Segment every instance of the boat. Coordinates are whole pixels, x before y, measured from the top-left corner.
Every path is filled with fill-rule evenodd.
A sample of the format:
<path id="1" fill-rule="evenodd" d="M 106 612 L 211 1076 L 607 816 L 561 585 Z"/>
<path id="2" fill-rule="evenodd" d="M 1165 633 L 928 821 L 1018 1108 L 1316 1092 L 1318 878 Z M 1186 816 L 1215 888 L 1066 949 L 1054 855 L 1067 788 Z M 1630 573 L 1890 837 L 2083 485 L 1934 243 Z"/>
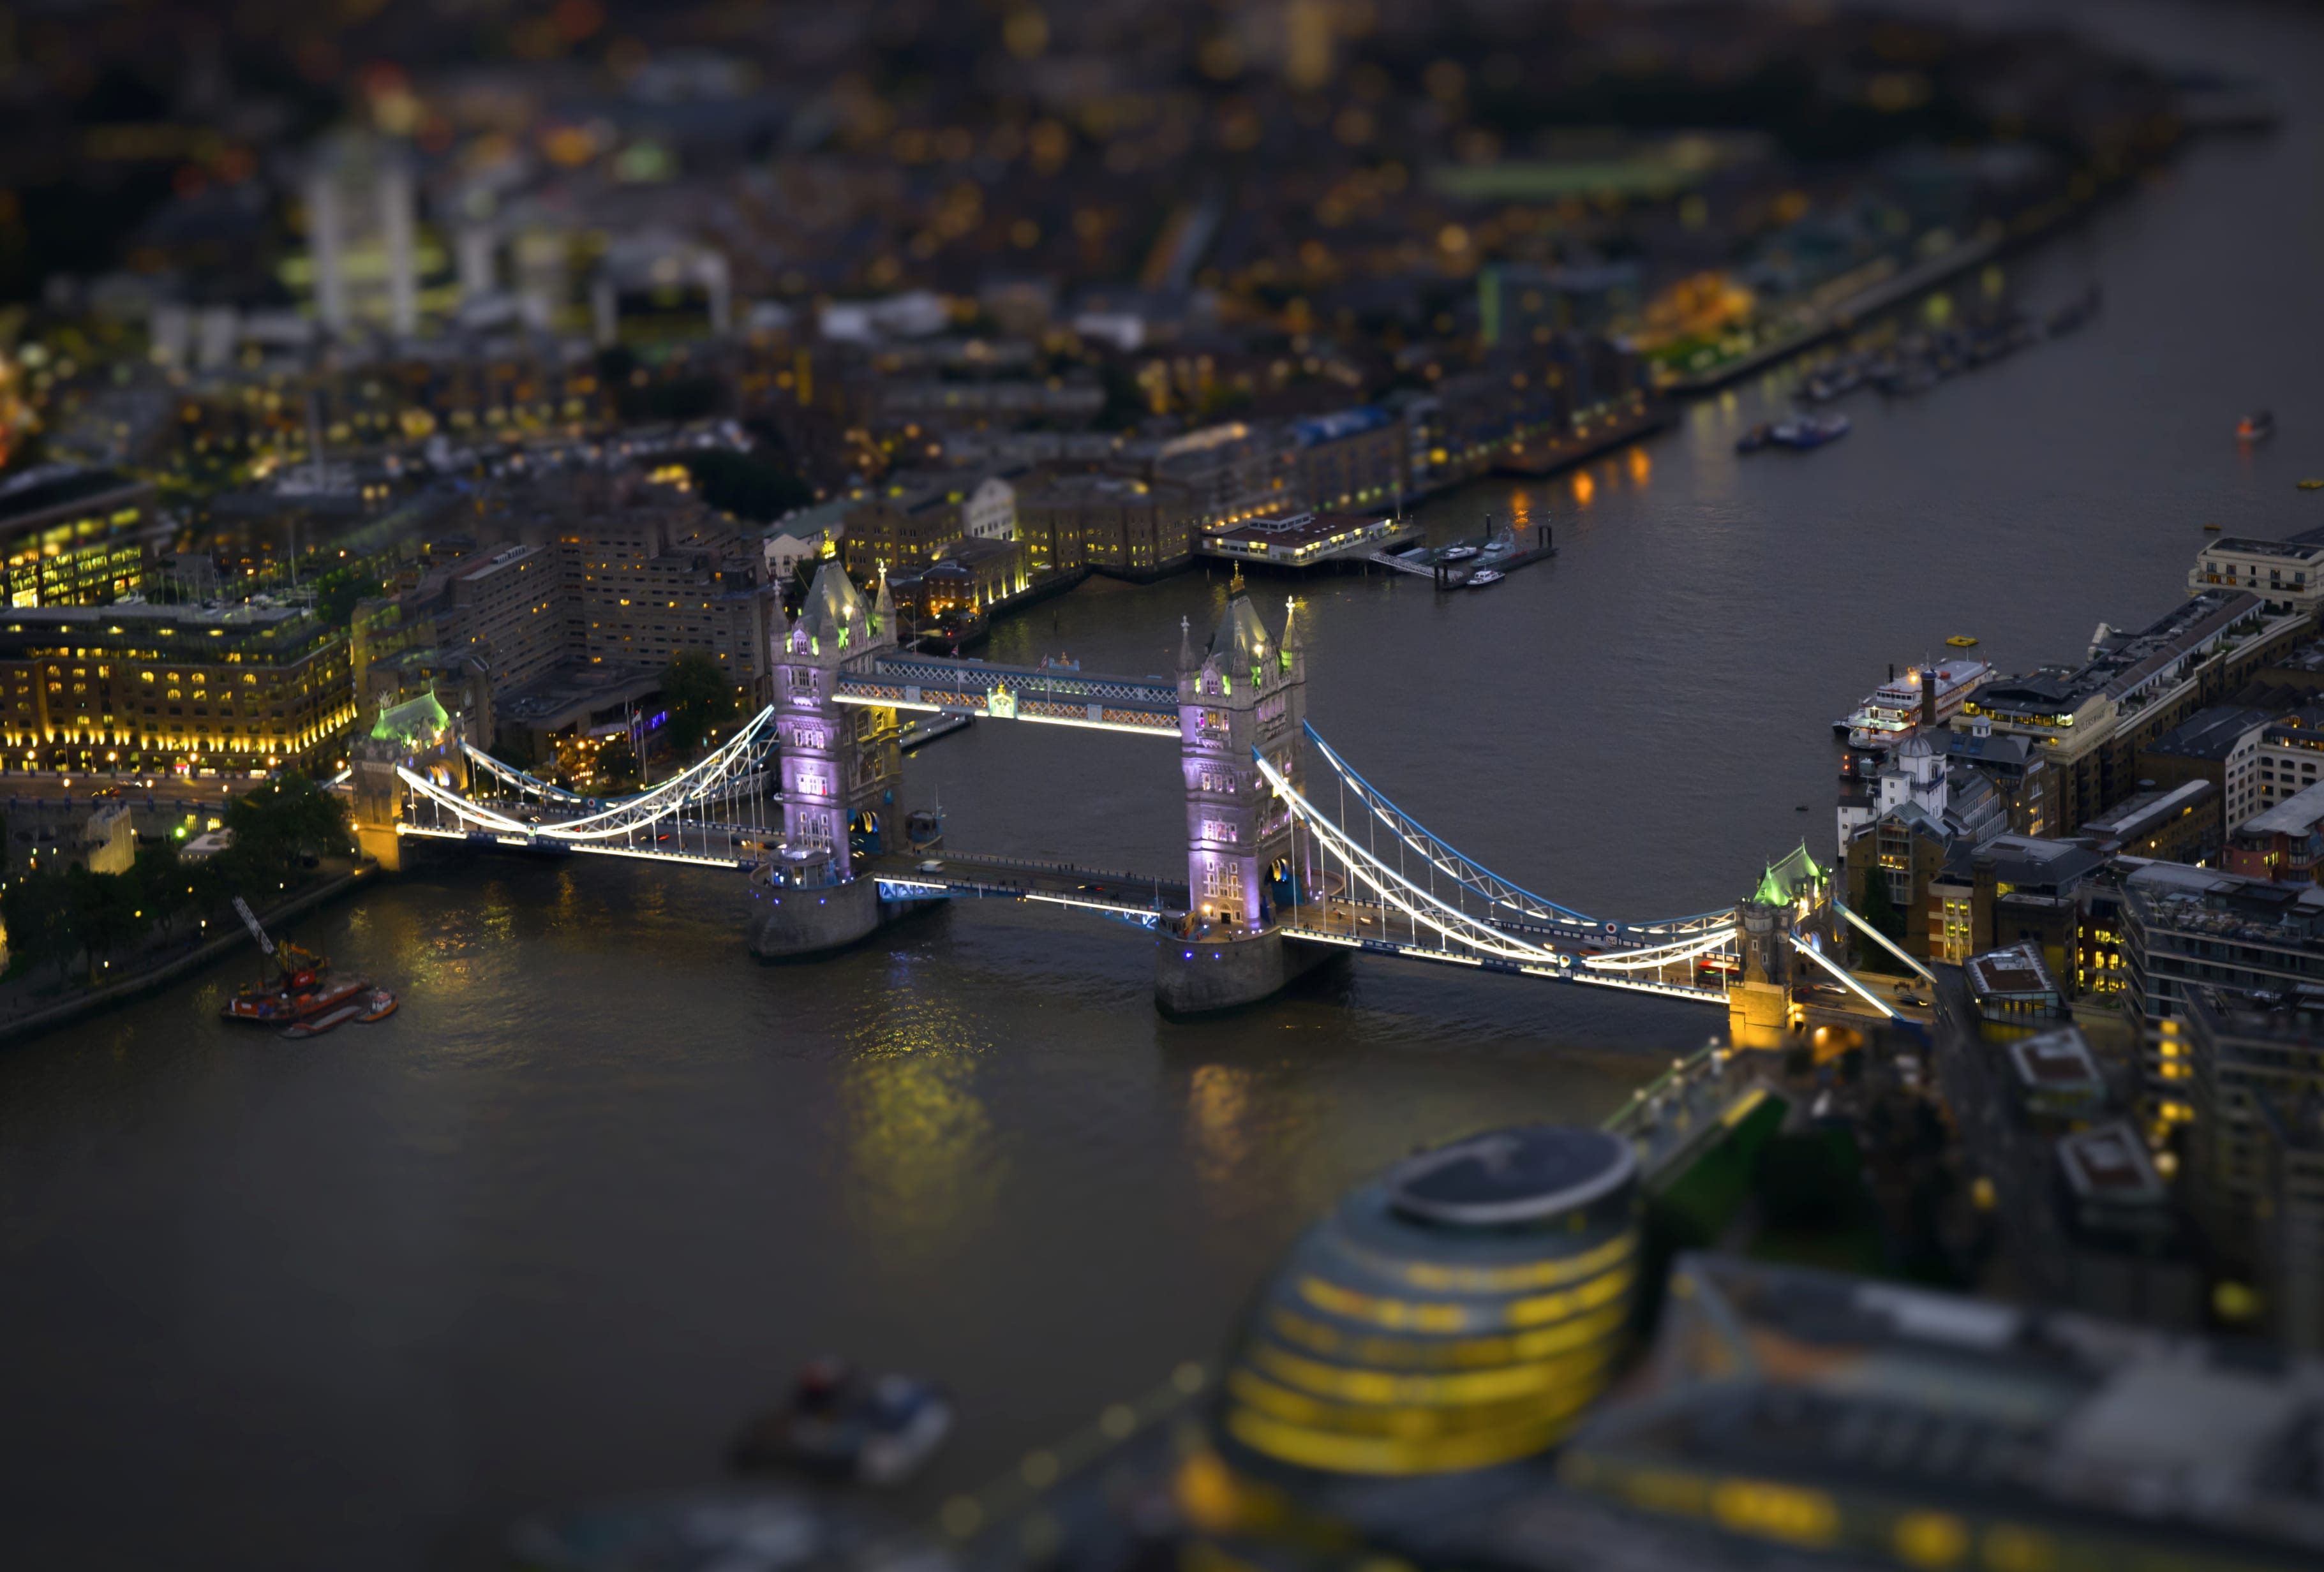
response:
<path id="1" fill-rule="evenodd" d="M 2306 491 L 2324 490 L 2324 479 L 2304 478 L 2296 483 L 2297 488 Z"/>
<path id="2" fill-rule="evenodd" d="M 344 1006 L 368 991 L 370 985 L 362 979 L 336 979 L 323 978 L 300 988 L 287 985 L 271 989 L 263 985 L 245 985 L 221 1008 L 221 1019 L 277 1026 L 307 1021 Z"/>
<path id="3" fill-rule="evenodd" d="M 1840 398 L 1862 386 L 1864 380 L 1863 373 L 1853 363 L 1834 371 L 1816 372 L 1807 378 L 1798 395 L 1810 401 L 1822 403 Z"/>
<path id="4" fill-rule="evenodd" d="M 1846 739 L 1851 749 L 1886 753 L 1915 731 L 1926 716 L 1923 682 L 1934 681 L 1934 721 L 1940 728 L 1959 712 L 1971 692 L 1995 675 L 1991 665 L 1972 657 L 1957 657 L 1926 666 L 1909 669 L 1902 678 L 1893 678 L 1874 692 L 1847 721 Z"/>
<path id="5" fill-rule="evenodd" d="M 363 1011 L 357 1018 L 367 1025 L 383 1020 L 395 1013 L 400 1007 L 400 1002 L 395 995 L 384 988 L 374 988 L 364 1002 Z"/>
<path id="6" fill-rule="evenodd" d="M 938 1385 L 913 1377 L 892 1374 L 865 1381 L 844 1360 L 825 1356 L 802 1367 L 789 1404 L 761 1416 L 748 1428 L 733 1448 L 736 1466 L 748 1469 L 790 1466 L 881 1485 L 899 1484 L 918 1470 L 949 1435 L 955 1415 L 949 1395 Z"/>
<path id="7" fill-rule="evenodd" d="M 289 942 L 278 945 L 266 933 L 244 899 L 236 895 L 231 904 L 272 967 L 272 973 L 240 986 L 220 1008 L 221 1019 L 280 1027 L 306 1023 L 353 1003 L 371 990 L 371 984 L 359 978 L 333 978 L 328 959 Z"/>
<path id="8" fill-rule="evenodd" d="M 318 1036 L 361 1016 L 368 1007 L 363 1002 L 346 1004 L 290 1025 L 278 1034 L 288 1040 L 305 1040 Z"/>
<path id="9" fill-rule="evenodd" d="M 1964 648 L 1976 647 L 1979 641 L 1975 636 L 1955 635 L 1948 638 L 1945 642 L 1950 647 Z"/>
<path id="10" fill-rule="evenodd" d="M 2246 441 L 2260 441 L 2273 436 L 2274 429 L 2274 420 L 2271 411 L 2260 410 L 2245 415 L 2236 427 L 2236 434 L 2239 439 Z"/>
<path id="11" fill-rule="evenodd" d="M 1472 589 L 1480 589 L 1489 587 L 1502 581 L 1504 575 L 1492 569 L 1482 569 L 1470 576 L 1466 583 L 1466 586 Z"/>
<path id="12" fill-rule="evenodd" d="M 1846 414 L 1802 417 L 1775 423 L 1769 430 L 1768 441 L 1800 452 L 1825 445 L 1847 435 L 1853 427 Z"/>
<path id="13" fill-rule="evenodd" d="M 1450 562 L 1467 560 L 1479 555 L 1479 547 L 1468 545 L 1455 545 L 1443 549 L 1437 553 L 1437 560 Z"/>
<path id="14" fill-rule="evenodd" d="M 898 739 L 899 748 L 908 751 L 957 731 L 968 728 L 972 723 L 972 716 L 961 712 L 946 712 L 919 716 L 900 730 Z"/>
<path id="15" fill-rule="evenodd" d="M 2216 522 L 2207 522 L 2203 527 L 2204 532 L 2219 532 L 2223 527 Z"/>
<path id="16" fill-rule="evenodd" d="M 1757 451 L 1766 446 L 1771 437 L 1772 427 L 1765 422 L 1751 427 L 1737 438 L 1735 446 L 1737 453 L 1746 454 Z"/>

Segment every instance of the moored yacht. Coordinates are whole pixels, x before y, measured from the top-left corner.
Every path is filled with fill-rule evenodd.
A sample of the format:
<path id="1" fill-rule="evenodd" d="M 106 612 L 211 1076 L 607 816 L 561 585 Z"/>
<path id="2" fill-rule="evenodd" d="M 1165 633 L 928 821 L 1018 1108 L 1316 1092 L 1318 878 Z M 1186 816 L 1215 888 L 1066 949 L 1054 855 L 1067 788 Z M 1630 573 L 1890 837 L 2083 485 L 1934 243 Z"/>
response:
<path id="1" fill-rule="evenodd" d="M 1955 714 L 1976 687 L 1994 676 L 1990 664 L 1975 658 L 1956 657 L 1915 666 L 1885 683 L 1834 730 L 1844 732 L 1850 749 L 1885 752 L 1913 733 L 1930 715 L 1923 685 L 1933 684 L 1933 721 L 1941 727 Z"/>

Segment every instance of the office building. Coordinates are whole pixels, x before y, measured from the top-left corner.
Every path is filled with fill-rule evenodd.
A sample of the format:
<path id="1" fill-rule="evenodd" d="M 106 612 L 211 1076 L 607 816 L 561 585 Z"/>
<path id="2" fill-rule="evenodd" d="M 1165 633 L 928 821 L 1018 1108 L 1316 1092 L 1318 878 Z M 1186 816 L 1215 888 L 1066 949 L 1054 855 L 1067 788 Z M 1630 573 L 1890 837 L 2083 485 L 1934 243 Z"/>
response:
<path id="1" fill-rule="evenodd" d="M 2194 1076 L 2184 1027 L 2192 997 L 2203 989 L 2294 997 L 2302 989 L 2324 989 L 2324 888 L 2284 885 L 2177 864 L 2156 862 L 2137 867 L 2123 879 L 2120 894 L 2126 1001 L 2142 1032 L 2144 1085 L 2164 1123 L 2183 1123 L 2196 1117 L 2190 1084 Z"/>
<path id="2" fill-rule="evenodd" d="M 2192 1109 L 2186 1160 L 2190 1199 L 2214 1249 L 2229 1268 L 2250 1275 L 2278 1334 L 2305 1352 L 2324 1348 L 2324 984 L 2256 991 L 2197 987 L 2186 991 L 2181 1019 L 2163 1023 L 2166 1041 L 2175 1046 L 2171 1072 Z"/>
<path id="3" fill-rule="evenodd" d="M 102 605 L 144 588 L 152 545 L 167 529 L 156 513 L 154 487 L 108 470 L 48 464 L 23 472 L 0 485 L 0 553 L 5 553 L 7 603 L 13 607 Z"/>
<path id="4" fill-rule="evenodd" d="M 1406 491 L 1404 470 L 1407 437 L 1398 419 L 1385 409 L 1364 407 L 1295 421 L 1292 426 L 1299 469 L 1298 487 L 1305 505 L 1322 510 L 1361 510 L 1376 508 L 1391 510 Z"/>
<path id="5" fill-rule="evenodd" d="M 2137 1566 L 2158 1572 L 2294 1568 L 2324 1558 L 2324 1512 L 2312 1480 L 2316 1414 L 2324 1411 L 2324 1367 L 2068 1312 L 2042 1311 L 1832 1273 L 1692 1255 L 1674 1266 L 1655 1343 L 1638 1376 L 1569 1444 L 1556 1468 L 1563 1485 L 1626 1514 L 1700 1530 L 1751 1549 L 1754 1558 L 1696 1553 L 1633 1560 L 1593 1557 L 1587 1566 L 1954 1567 L 1999 1572 Z M 1569 1566 L 1548 1534 L 1533 1566 Z"/>
<path id="6" fill-rule="evenodd" d="M 2075 835 L 2096 850 L 2174 861 L 2217 863 L 2221 849 L 2218 789 L 2210 780 L 2197 778 L 2169 788 L 2144 789 L 2080 826 Z"/>
<path id="7" fill-rule="evenodd" d="M 317 317 L 332 335 L 345 336 L 360 327 L 387 330 L 400 337 L 410 337 L 418 329 L 417 214 L 413 172 L 401 147 L 387 139 L 346 133 L 325 141 L 308 171 L 303 193 Z"/>
<path id="8" fill-rule="evenodd" d="M 355 715 L 348 635 L 309 609 L 259 601 L 225 609 L 128 602 L 106 607 L 15 608 L 0 625 L 0 729 L 12 767 L 27 769 L 247 773 L 285 765 L 312 772 L 337 768 Z"/>
<path id="9" fill-rule="evenodd" d="M 2139 779 L 2152 781 L 2157 789 L 2169 790 L 2198 779 L 2212 784 L 2219 838 L 2273 800 L 2273 765 L 2270 765 L 2266 804 L 2260 795 L 2260 754 L 2264 731 L 2282 712 L 2269 708 L 2228 704 L 2209 707 L 2137 749 L 2134 764 Z"/>
<path id="10" fill-rule="evenodd" d="M 2315 866 L 2324 852 L 2324 783 L 2306 787 L 2240 823 L 2229 837 L 2225 858 L 2227 870 L 2239 876 L 2290 885 L 2308 885 L 2315 882 Z"/>
<path id="11" fill-rule="evenodd" d="M 1130 577 L 1153 575 L 1183 565 L 1191 558 L 1198 531 L 1198 513 L 1186 489 L 1122 474 L 1060 474 L 1021 491 L 1018 498 L 1017 532 L 1033 575 L 1072 571 L 1085 566 Z"/>

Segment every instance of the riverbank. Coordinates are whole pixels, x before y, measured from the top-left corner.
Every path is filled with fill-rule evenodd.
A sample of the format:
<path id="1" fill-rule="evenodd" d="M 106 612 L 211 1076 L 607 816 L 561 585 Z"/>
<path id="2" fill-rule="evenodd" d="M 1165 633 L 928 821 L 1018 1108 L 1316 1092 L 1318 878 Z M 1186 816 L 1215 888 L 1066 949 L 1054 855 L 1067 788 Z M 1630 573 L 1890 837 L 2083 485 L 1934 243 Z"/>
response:
<path id="1" fill-rule="evenodd" d="M 115 981 L 44 1007 L 0 1016 L 0 1044 L 15 1043 L 144 997 L 250 945 L 249 935 L 237 924 L 226 922 L 214 937 L 191 936 L 182 951 L 173 945 L 148 957 L 149 963 Z M 292 920 L 368 882 L 380 872 L 376 864 L 365 860 L 260 914 L 261 924 L 271 927 Z"/>

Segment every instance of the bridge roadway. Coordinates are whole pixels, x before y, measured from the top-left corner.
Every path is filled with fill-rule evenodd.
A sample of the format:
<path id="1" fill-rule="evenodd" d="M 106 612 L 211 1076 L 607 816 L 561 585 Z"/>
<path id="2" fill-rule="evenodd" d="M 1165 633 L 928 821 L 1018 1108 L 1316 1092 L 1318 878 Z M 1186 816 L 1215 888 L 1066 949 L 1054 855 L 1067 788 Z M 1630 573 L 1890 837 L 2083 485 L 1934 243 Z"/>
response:
<path id="1" fill-rule="evenodd" d="M 1151 927 L 1164 910 L 1185 910 L 1189 896 L 1186 883 L 1134 872 L 1090 869 L 1074 864 L 947 850 L 921 853 L 886 853 L 868 860 L 868 873 L 881 884 L 882 898 L 995 898 L 1019 899 L 1088 911 Z"/>

